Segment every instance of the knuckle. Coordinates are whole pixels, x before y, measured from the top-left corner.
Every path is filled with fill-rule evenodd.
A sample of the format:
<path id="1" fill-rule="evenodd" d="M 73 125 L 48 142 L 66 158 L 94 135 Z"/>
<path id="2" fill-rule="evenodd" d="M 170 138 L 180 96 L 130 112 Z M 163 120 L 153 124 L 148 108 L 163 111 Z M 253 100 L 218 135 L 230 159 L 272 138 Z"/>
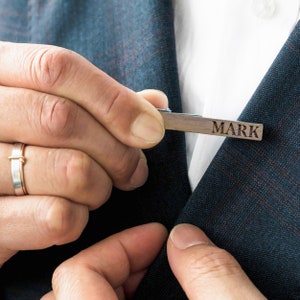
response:
<path id="1" fill-rule="evenodd" d="M 50 176 L 55 178 L 54 189 L 60 191 L 59 193 L 75 202 L 88 206 L 90 210 L 96 209 L 108 199 L 112 190 L 112 182 L 110 178 L 104 170 L 87 154 L 78 150 L 70 149 L 58 149 L 55 151 L 49 151 L 48 155 L 51 156 L 48 160 L 49 164 L 48 169 L 52 171 Z M 64 187 L 62 192 L 61 186 Z"/>
<path id="2" fill-rule="evenodd" d="M 108 118 L 112 116 L 113 114 L 111 113 L 118 102 L 124 98 L 124 93 L 119 89 L 115 89 L 111 88 L 110 91 L 110 95 L 107 97 L 104 98 L 108 99 L 106 103 L 103 103 L 107 105 L 103 105 L 102 110 L 103 108 L 103 115 Z"/>
<path id="3" fill-rule="evenodd" d="M 238 263 L 228 252 L 223 249 L 212 247 L 210 251 L 206 251 L 205 254 L 201 256 L 195 255 L 191 261 L 191 269 L 199 276 L 207 276 L 216 278 L 234 275 L 241 273 L 241 269 Z"/>
<path id="4" fill-rule="evenodd" d="M 123 182 L 128 180 L 136 168 L 137 165 L 140 157 L 137 149 L 128 147 L 125 147 L 123 153 L 119 155 L 119 159 L 117 164 L 114 164 L 114 177 L 116 182 Z"/>
<path id="5" fill-rule="evenodd" d="M 70 150 L 67 155 L 64 167 L 63 176 L 63 180 L 68 190 L 72 190 L 75 194 L 80 193 L 90 188 L 90 180 L 89 180 L 92 168 L 92 161 L 87 154 L 76 150 Z"/>
<path id="6" fill-rule="evenodd" d="M 74 132 L 75 126 L 78 110 L 78 106 L 67 100 L 62 98 L 54 98 L 50 96 L 45 95 L 41 105 L 40 117 L 39 121 L 41 130 L 47 135 L 50 135 L 51 137 L 65 139 L 69 138 Z"/>
<path id="7" fill-rule="evenodd" d="M 70 264 L 68 260 L 58 266 L 53 273 L 52 278 L 52 284 L 55 289 L 59 289 L 59 288 L 63 282 L 68 282 L 68 278 L 70 273 L 74 267 Z"/>
<path id="8" fill-rule="evenodd" d="M 74 274 L 81 274 L 84 272 L 84 268 L 85 268 L 83 263 L 80 262 L 82 261 L 76 257 L 78 256 L 75 256 L 61 263 L 54 271 L 52 277 L 52 284 L 53 288 L 57 291 L 61 288 L 63 282 L 65 287 L 66 283 L 72 284 L 70 283 L 73 282 L 74 277 L 73 279 Z M 69 286 L 70 289 L 73 286 Z"/>
<path id="9" fill-rule="evenodd" d="M 37 222 L 44 233 L 48 236 L 52 238 L 54 244 L 62 244 L 70 242 L 76 240 L 80 235 L 83 229 L 83 223 L 77 212 L 77 213 L 73 210 L 78 209 L 78 210 L 82 209 L 77 206 L 72 205 L 71 202 L 61 198 L 54 198 L 49 201 L 42 201 L 44 202 L 41 208 L 42 212 L 38 214 L 38 218 Z"/>
<path id="10" fill-rule="evenodd" d="M 82 152 L 75 150 L 71 150 L 69 155 L 65 164 L 63 175 L 63 180 L 67 189 L 72 192 L 73 197 L 78 197 L 78 195 L 81 195 L 82 201 L 86 202 L 90 209 L 96 209 L 104 202 L 108 199 L 111 193 L 112 185 L 110 178 L 104 173 L 101 174 L 101 182 L 97 182 L 90 177 L 94 174 L 94 169 L 96 166 L 95 162 L 86 154 Z"/>
<path id="11" fill-rule="evenodd" d="M 68 263 L 64 262 L 62 264 L 57 267 L 53 273 L 52 278 L 52 283 L 53 287 L 59 287 L 62 282 L 67 282 L 68 272 L 69 274 L 70 268 L 67 264 Z"/>
<path id="12" fill-rule="evenodd" d="M 107 88 L 102 97 L 102 105 L 98 107 L 101 110 L 100 113 L 107 124 L 116 124 L 121 123 L 120 114 L 131 116 L 134 114 L 132 103 L 129 99 L 131 99 L 129 92 L 126 88 L 121 88 L 114 83 L 109 83 Z M 121 125 L 125 128 L 125 123 Z"/>
<path id="13" fill-rule="evenodd" d="M 30 67 L 31 77 L 32 81 L 36 84 L 43 90 L 47 91 L 52 89 L 56 87 L 63 80 L 71 66 L 71 61 L 70 59 L 71 55 L 71 51 L 63 48 L 57 47 L 44 47 L 46 48 L 41 48 L 34 53 L 32 58 Z"/>

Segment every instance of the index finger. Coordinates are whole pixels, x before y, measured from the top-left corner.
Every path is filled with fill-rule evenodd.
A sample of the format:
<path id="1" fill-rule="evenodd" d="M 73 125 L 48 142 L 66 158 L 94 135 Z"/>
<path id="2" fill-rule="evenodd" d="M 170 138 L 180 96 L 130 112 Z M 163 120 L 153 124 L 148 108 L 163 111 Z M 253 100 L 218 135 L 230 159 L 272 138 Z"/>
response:
<path id="1" fill-rule="evenodd" d="M 0 42 L 0 84 L 8 86 L 27 88 L 67 98 L 75 102 L 84 108 L 119 140 L 129 146 L 140 148 L 148 148 L 153 146 L 161 140 L 164 134 L 164 129 L 162 117 L 151 104 L 144 99 L 140 94 L 136 93 L 122 85 L 81 56 L 72 51 L 58 47 L 46 45 L 24 44 L 20 44 L 4 42 Z"/>
<path id="2" fill-rule="evenodd" d="M 116 292 L 123 294 L 131 295 L 139 283 L 141 277 L 136 275 L 143 274 L 146 269 L 154 259 L 165 241 L 167 235 L 167 231 L 161 224 L 155 223 L 150 223 L 128 229 L 114 235 L 84 250 L 58 267 L 53 276 L 53 293 L 42 299 L 116 299 Z"/>

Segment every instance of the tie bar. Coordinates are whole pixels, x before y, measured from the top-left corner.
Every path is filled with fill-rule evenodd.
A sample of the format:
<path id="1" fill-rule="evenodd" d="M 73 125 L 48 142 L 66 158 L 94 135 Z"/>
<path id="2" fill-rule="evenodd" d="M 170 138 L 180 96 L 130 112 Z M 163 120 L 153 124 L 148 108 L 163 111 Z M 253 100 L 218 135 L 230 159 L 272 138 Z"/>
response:
<path id="1" fill-rule="evenodd" d="M 257 141 L 261 141 L 263 136 L 263 124 L 256 123 L 252 123 L 240 121 L 233 121 L 217 119 L 208 118 L 204 118 L 199 115 L 190 114 L 184 113 L 174 113 L 167 109 L 158 109 L 162 116 L 165 124 L 165 129 L 170 130 L 175 130 L 179 131 L 190 132 L 213 135 L 222 136 L 233 138 L 244 139 Z"/>

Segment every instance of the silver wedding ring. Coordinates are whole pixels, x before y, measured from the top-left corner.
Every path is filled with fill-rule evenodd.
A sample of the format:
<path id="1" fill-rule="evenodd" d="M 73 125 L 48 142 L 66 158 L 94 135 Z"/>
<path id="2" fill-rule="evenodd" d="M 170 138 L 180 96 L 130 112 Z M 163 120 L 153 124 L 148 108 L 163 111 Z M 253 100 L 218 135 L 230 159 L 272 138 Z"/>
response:
<path id="1" fill-rule="evenodd" d="M 25 144 L 21 143 L 14 143 L 13 146 L 11 156 L 8 157 L 11 162 L 11 172 L 13 185 L 15 192 L 17 196 L 27 195 L 27 192 L 24 179 L 23 165 L 24 165 L 26 160 L 24 156 Z"/>

